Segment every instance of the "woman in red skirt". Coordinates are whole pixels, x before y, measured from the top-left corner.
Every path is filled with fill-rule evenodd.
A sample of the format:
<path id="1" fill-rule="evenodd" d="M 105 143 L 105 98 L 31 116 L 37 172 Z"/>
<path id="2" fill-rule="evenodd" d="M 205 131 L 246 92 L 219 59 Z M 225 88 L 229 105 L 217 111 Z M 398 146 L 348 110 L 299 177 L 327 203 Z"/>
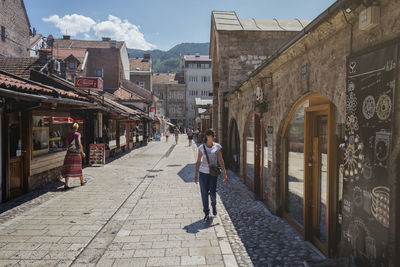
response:
<path id="1" fill-rule="evenodd" d="M 65 182 L 64 189 L 66 190 L 70 188 L 68 185 L 68 181 L 70 177 L 79 177 L 82 187 L 87 181 L 83 179 L 82 166 L 82 156 L 83 158 L 87 155 L 83 152 L 83 147 L 81 143 L 81 135 L 78 131 L 79 126 L 77 122 L 72 125 L 72 132 L 67 137 L 67 145 L 68 149 L 65 157 L 63 169 L 63 177 L 65 178 Z"/>

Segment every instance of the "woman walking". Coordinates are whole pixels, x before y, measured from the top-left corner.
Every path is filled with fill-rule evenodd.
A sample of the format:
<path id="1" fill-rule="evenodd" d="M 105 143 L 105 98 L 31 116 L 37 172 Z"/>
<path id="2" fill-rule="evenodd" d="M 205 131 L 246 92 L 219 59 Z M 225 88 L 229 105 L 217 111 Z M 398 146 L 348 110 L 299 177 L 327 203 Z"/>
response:
<path id="1" fill-rule="evenodd" d="M 67 137 L 67 145 L 68 149 L 65 157 L 63 169 L 63 177 L 65 178 L 65 182 L 64 189 L 66 190 L 70 189 L 68 183 L 70 177 L 79 177 L 82 186 L 86 184 L 87 181 L 83 179 L 82 166 L 82 157 L 84 158 L 86 156 L 83 150 L 83 147 L 81 143 L 81 135 L 78 131 L 79 126 L 77 122 L 72 125 L 72 131 Z"/>
<path id="2" fill-rule="evenodd" d="M 187 132 L 187 134 L 189 142 L 189 146 L 193 145 L 192 144 L 193 136 L 193 131 L 190 127 Z"/>
<path id="3" fill-rule="evenodd" d="M 195 182 L 197 185 L 198 179 L 198 174 L 199 172 L 201 197 L 202 197 L 203 211 L 205 215 L 203 222 L 209 221 L 209 194 L 211 200 L 212 212 L 214 216 L 217 215 L 216 202 L 216 198 L 217 180 L 220 170 L 218 166 L 219 164 L 221 166 L 223 173 L 223 179 L 224 183 L 227 179 L 227 176 L 225 167 L 224 162 L 221 151 L 222 147 L 220 144 L 214 142 L 215 134 L 213 130 L 210 129 L 205 132 L 205 143 L 199 146 L 198 154 L 198 158 L 196 163 L 195 176 Z"/>
<path id="4" fill-rule="evenodd" d="M 167 143 L 168 141 L 169 135 L 170 133 L 168 128 L 165 133 L 166 141 Z"/>

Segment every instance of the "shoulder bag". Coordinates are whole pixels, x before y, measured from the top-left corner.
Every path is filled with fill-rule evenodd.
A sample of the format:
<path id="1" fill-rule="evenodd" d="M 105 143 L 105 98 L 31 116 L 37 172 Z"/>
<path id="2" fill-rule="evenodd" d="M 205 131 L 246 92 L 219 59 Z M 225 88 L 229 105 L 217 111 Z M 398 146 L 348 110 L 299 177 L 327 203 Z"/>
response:
<path id="1" fill-rule="evenodd" d="M 206 144 L 203 144 L 204 149 L 207 160 L 209 166 L 210 176 L 215 176 L 215 177 L 219 176 L 220 173 L 221 175 L 221 167 L 213 165 L 210 165 L 210 163 L 207 151 Z"/>

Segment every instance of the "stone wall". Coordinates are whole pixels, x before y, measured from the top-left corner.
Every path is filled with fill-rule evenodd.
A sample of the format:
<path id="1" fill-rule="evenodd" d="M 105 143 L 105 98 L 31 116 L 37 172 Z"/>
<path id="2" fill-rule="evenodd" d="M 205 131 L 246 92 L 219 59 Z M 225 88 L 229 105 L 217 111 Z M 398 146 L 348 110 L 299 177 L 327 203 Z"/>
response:
<path id="1" fill-rule="evenodd" d="M 222 94 L 233 90 L 243 81 L 247 78 L 250 73 L 260 66 L 261 63 L 287 42 L 295 36 L 298 32 L 284 31 L 216 31 L 212 28 L 212 42 L 211 46 L 212 68 L 212 79 L 214 83 L 213 92 L 213 127 L 217 132 L 219 142 L 224 143 L 222 132 L 222 119 L 217 119 L 222 117 L 223 108 L 222 101 Z M 218 86 L 214 84 L 217 82 Z"/>
<path id="2" fill-rule="evenodd" d="M 62 177 L 62 168 L 64 167 L 59 167 L 34 175 L 29 177 L 29 190 L 31 191 L 36 189 L 44 185 L 56 180 L 60 180 Z"/>
<path id="3" fill-rule="evenodd" d="M 328 19 L 297 42 L 246 82 L 241 85 L 240 92 L 234 93 L 227 96 L 229 107 L 229 122 L 233 118 L 237 121 L 241 147 L 241 160 L 243 161 L 243 149 L 245 126 L 246 121 L 250 113 L 255 110 L 253 100 L 256 86 L 261 86 L 261 79 L 272 75 L 272 85 L 265 89 L 268 100 L 268 112 L 263 114 L 264 126 L 273 126 L 273 138 L 274 150 L 271 174 L 268 181 L 267 205 L 273 213 L 280 214 L 282 209 L 281 196 L 281 139 L 283 127 L 292 108 L 299 100 L 308 94 L 314 92 L 327 96 L 335 106 L 336 111 L 342 119 L 346 117 L 346 62 L 349 55 L 394 39 L 400 40 L 400 24 L 395 20 L 400 16 L 399 1 L 381 0 L 380 4 L 381 17 L 380 24 L 376 27 L 367 31 L 359 31 L 358 26 L 359 13 L 363 8 L 359 7 L 356 11 L 346 15 L 348 20 L 353 26 L 353 39 L 351 39 L 351 26 L 347 23 L 341 10 L 331 15 Z M 395 226 L 398 222 L 396 215 L 400 202 L 397 182 L 400 148 L 400 100 L 399 85 L 400 79 L 398 74 L 395 97 L 394 130 L 392 144 L 390 177 L 393 182 L 391 198 L 397 201 L 391 201 L 391 217 L 389 236 L 388 255 L 395 255 L 396 243 L 400 239 L 400 235 Z M 307 80 L 301 80 L 301 69 L 302 65 L 307 65 Z M 220 79 L 220 87 L 226 88 L 228 85 Z M 395 257 L 390 257 L 390 264 L 394 266 Z M 240 165 L 242 178 L 244 178 L 242 161 Z M 236 60 L 238 62 L 247 58 L 239 56 Z M 230 133 L 224 133 L 226 137 Z"/>
<path id="4" fill-rule="evenodd" d="M 23 5 L 22 1 L 18 0 L 11 1 L 0 1 L 0 26 L 5 27 L 6 39 L 3 41 L 0 37 L 0 54 L 9 57 L 29 57 L 29 51 L 30 29 L 29 23 L 25 14 Z"/>

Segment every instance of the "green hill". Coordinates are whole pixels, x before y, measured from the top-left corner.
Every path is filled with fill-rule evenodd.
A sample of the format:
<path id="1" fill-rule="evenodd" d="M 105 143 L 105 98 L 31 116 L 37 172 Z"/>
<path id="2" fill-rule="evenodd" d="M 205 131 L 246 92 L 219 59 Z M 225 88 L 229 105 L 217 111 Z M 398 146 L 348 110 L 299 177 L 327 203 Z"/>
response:
<path id="1" fill-rule="evenodd" d="M 209 43 L 183 43 L 175 46 L 168 51 L 154 50 L 148 50 L 128 49 L 128 53 L 130 57 L 137 57 L 141 58 L 146 53 L 150 54 L 152 59 L 154 72 L 168 72 L 173 73 L 179 71 L 180 56 L 186 54 L 192 54 L 199 53 L 203 55 L 209 55 Z"/>

